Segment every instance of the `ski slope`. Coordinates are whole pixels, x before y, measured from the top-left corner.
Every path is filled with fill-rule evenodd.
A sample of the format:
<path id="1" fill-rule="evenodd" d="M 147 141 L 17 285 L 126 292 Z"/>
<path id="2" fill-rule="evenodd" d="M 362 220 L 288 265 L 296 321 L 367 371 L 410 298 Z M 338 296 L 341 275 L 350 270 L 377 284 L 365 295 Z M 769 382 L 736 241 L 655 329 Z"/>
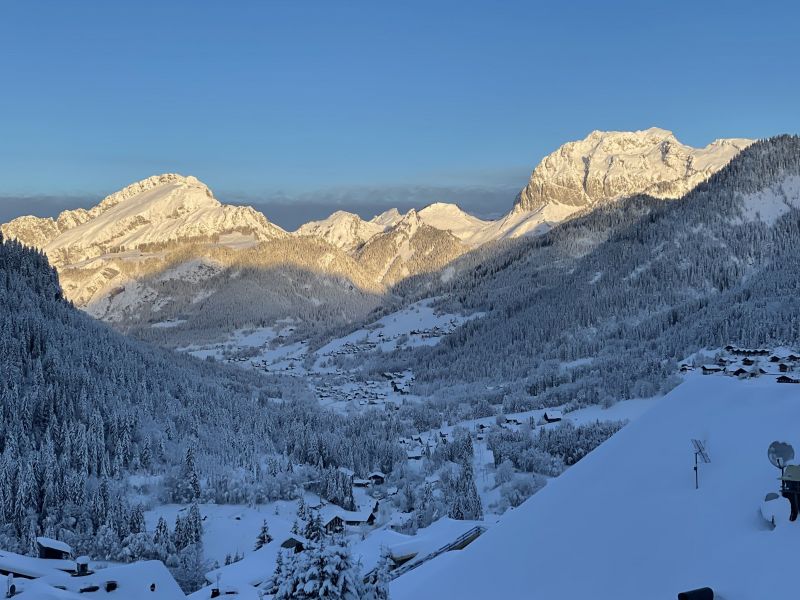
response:
<path id="1" fill-rule="evenodd" d="M 800 386 L 776 383 L 774 375 L 745 381 L 729 377 L 690 374 L 683 384 L 655 403 L 654 407 L 515 510 L 509 511 L 496 526 L 464 550 L 441 561 L 425 565 L 392 582 L 392 600 L 516 598 L 535 599 L 652 600 L 676 598 L 679 592 L 708 585 L 725 600 L 756 600 L 797 597 L 796 560 L 800 539 L 800 523 L 780 522 L 774 531 L 758 513 L 766 492 L 778 491 L 778 471 L 767 461 L 766 448 L 776 439 L 800 445 Z M 705 441 L 712 463 L 700 466 L 700 490 L 694 487 L 692 437 Z"/>

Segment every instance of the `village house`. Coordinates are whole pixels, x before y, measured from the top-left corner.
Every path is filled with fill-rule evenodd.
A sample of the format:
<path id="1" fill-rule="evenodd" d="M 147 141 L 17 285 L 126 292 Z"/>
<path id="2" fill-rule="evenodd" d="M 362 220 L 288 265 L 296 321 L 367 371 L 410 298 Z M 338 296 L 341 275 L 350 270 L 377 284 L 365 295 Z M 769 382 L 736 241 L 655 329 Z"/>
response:
<path id="1" fill-rule="evenodd" d="M 791 383 L 796 384 L 800 383 L 800 379 L 796 379 L 785 375 L 782 375 L 777 378 L 777 382 L 780 383 Z"/>
<path id="2" fill-rule="evenodd" d="M 563 414 L 561 410 L 548 409 L 544 412 L 543 416 L 543 420 L 547 423 L 560 422 L 563 418 Z"/>
<path id="3" fill-rule="evenodd" d="M 385 483 L 386 475 L 380 471 L 376 471 L 369 474 L 367 478 L 370 480 L 373 485 L 382 485 Z"/>

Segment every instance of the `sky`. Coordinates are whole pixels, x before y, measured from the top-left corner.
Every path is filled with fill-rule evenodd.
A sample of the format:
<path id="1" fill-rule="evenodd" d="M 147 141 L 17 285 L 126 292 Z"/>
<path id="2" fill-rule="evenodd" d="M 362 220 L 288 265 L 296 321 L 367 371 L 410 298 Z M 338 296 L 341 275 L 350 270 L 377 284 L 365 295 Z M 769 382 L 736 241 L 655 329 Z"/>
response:
<path id="1" fill-rule="evenodd" d="M 53 214 L 68 206 L 85 206 L 134 181 L 162 172 L 191 173 L 209 185 L 220 200 L 254 204 L 285 227 L 344 208 L 368 214 L 391 202 L 404 207 L 451 200 L 485 217 L 505 212 L 539 160 L 565 142 L 584 137 L 593 130 L 634 130 L 657 126 L 672 130 L 682 142 L 702 146 L 719 137 L 760 137 L 800 131 L 800 53 L 796 47 L 800 5 L 795 2 L 668 2 L 576 1 L 567 2 L 438 0 L 390 2 L 323 1 L 259 2 L 33 0 L 3 3 L 0 44 L 0 222 L 21 214 Z"/>

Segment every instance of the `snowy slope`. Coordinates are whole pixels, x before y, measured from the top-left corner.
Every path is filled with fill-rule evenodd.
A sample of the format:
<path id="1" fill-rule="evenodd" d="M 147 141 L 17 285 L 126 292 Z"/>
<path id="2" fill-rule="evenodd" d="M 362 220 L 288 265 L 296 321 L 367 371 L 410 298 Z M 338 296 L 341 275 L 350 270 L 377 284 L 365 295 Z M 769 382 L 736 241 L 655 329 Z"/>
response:
<path id="1" fill-rule="evenodd" d="M 799 524 L 782 523 L 773 532 L 757 513 L 766 492 L 777 491 L 777 471 L 767 461 L 766 448 L 775 439 L 799 443 L 796 424 L 800 419 L 800 386 L 777 384 L 772 376 L 746 381 L 720 376 L 690 375 L 686 382 L 658 401 L 652 410 L 627 427 L 515 510 L 506 514 L 501 522 L 456 557 L 406 574 L 393 584 L 392 597 L 396 600 L 455 598 L 462 600 L 492 598 L 563 599 L 672 599 L 685 590 L 708 585 L 726 599 L 753 600 L 794 597 L 795 550 L 800 542 Z M 692 438 L 705 440 L 712 462 L 700 467 L 700 490 L 694 490 Z"/>

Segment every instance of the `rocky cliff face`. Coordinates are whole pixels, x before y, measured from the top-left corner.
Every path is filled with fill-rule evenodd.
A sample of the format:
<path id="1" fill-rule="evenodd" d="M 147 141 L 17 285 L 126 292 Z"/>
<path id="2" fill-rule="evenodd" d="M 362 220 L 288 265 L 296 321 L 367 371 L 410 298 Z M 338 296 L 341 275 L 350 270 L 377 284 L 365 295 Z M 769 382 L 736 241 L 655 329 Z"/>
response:
<path id="1" fill-rule="evenodd" d="M 543 159 L 533 172 L 528 185 L 519 193 L 514 206 L 514 211 L 535 211 L 552 202 L 578 207 L 586 207 L 638 194 L 647 194 L 660 198 L 678 198 L 698 185 L 724 166 L 739 152 L 753 142 L 745 139 L 723 139 L 715 141 L 704 148 L 693 148 L 679 142 L 671 132 L 656 127 L 644 131 L 628 132 L 607 132 L 595 131 L 583 140 L 567 143 Z"/>

